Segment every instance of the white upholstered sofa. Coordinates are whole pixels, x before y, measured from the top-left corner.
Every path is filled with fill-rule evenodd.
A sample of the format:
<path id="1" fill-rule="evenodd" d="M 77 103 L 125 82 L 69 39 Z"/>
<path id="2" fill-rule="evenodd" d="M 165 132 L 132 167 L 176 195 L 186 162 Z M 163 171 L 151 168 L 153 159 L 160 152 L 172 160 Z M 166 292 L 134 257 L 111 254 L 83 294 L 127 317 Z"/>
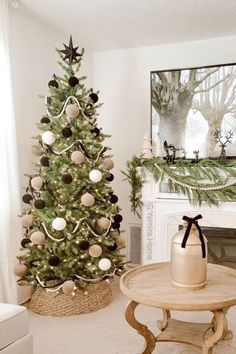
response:
<path id="1" fill-rule="evenodd" d="M 29 327 L 28 312 L 26 308 L 22 306 L 0 303 L 0 354 L 33 354 L 33 340 L 32 335 L 29 331 Z"/>

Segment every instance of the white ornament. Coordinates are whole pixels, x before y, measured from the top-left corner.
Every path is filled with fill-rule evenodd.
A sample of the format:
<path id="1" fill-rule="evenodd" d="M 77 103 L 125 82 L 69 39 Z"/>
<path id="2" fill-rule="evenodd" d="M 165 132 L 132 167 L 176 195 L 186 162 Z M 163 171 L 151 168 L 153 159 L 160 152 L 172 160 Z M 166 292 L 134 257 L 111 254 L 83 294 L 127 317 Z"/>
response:
<path id="1" fill-rule="evenodd" d="M 111 261 L 107 258 L 102 258 L 99 262 L 98 264 L 99 268 L 103 271 L 107 271 L 108 270 L 111 268 Z"/>
<path id="2" fill-rule="evenodd" d="M 148 133 L 146 133 L 143 138 L 142 149 L 142 157 L 145 158 L 149 159 L 153 157 L 152 152 L 152 148 L 151 141 L 150 137 Z"/>
<path id="3" fill-rule="evenodd" d="M 66 225 L 66 221 L 65 219 L 60 217 L 56 217 L 53 221 L 52 223 L 52 227 L 56 230 L 59 231 L 63 231 L 61 230 L 65 229 Z"/>
<path id="4" fill-rule="evenodd" d="M 52 145 L 55 142 L 56 138 L 54 134 L 50 131 L 45 131 L 42 135 L 42 139 L 44 143 L 48 145 Z"/>
<path id="5" fill-rule="evenodd" d="M 89 177 L 92 182 L 97 183 L 101 181 L 102 179 L 102 173 L 98 170 L 95 169 L 93 170 L 89 173 Z"/>
<path id="6" fill-rule="evenodd" d="M 38 191 L 42 188 L 43 184 L 43 179 L 41 177 L 37 176 L 33 178 L 32 177 L 30 184 L 31 182 L 31 185 L 34 189 Z"/>

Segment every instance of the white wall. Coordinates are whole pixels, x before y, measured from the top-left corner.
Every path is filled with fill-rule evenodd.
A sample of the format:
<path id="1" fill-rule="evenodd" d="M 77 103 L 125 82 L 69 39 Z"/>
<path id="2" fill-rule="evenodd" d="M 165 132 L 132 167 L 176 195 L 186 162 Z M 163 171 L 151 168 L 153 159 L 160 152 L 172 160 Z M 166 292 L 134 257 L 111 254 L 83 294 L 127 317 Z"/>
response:
<path id="1" fill-rule="evenodd" d="M 31 147 L 34 143 L 31 137 L 37 135 L 38 131 L 36 125 L 40 120 L 41 116 L 45 113 L 45 108 L 44 101 L 37 96 L 42 95 L 47 95 L 48 91 L 48 82 L 54 73 L 60 73 L 60 69 L 57 63 L 58 55 L 55 50 L 55 47 L 63 49 L 63 43 L 68 43 L 69 37 L 55 30 L 32 13 L 20 8 L 10 8 L 10 44 L 11 66 L 13 88 L 14 104 L 16 120 L 17 137 L 19 160 L 19 167 L 21 179 L 21 187 L 25 186 L 27 180 L 22 174 L 32 172 L 32 163 L 35 159 L 31 152 Z M 88 75 L 87 84 L 90 88 L 92 84 L 92 57 L 90 53 L 85 53 L 84 60 L 81 69 L 81 75 Z"/>
<path id="2" fill-rule="evenodd" d="M 114 187 L 120 198 L 120 204 L 123 210 L 123 215 L 125 220 L 124 226 L 128 231 L 128 223 L 138 221 L 130 212 L 130 206 L 128 198 L 129 190 L 129 186 L 127 182 L 122 182 L 123 177 L 120 171 L 125 169 L 126 161 L 131 158 L 133 154 L 140 154 L 141 150 L 142 138 L 145 132 L 150 130 L 150 71 L 210 65 L 236 62 L 236 46 L 234 45 L 236 36 L 199 41 L 180 43 L 160 46 L 105 52 L 99 52 L 94 55 L 94 88 L 100 90 L 100 100 L 105 103 L 100 110 L 100 123 L 104 127 L 104 131 L 112 135 L 109 143 L 114 154 L 114 160 L 116 165 Z"/>

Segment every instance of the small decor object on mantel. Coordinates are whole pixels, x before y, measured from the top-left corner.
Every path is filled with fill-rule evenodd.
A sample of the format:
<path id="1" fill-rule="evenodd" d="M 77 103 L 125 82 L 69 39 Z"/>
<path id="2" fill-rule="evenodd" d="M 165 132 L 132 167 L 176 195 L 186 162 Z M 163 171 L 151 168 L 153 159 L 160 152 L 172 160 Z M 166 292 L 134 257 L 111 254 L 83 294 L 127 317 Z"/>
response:
<path id="1" fill-rule="evenodd" d="M 215 140 L 216 138 L 216 143 L 220 143 L 221 151 L 219 159 L 219 162 L 223 162 L 226 161 L 227 156 L 226 153 L 226 149 L 227 143 L 231 144 L 234 134 L 232 130 L 229 130 L 227 134 L 226 135 L 222 135 L 220 131 L 216 130 L 216 131 L 214 134 Z"/>
<path id="2" fill-rule="evenodd" d="M 143 138 L 142 149 L 142 157 L 147 159 L 151 159 L 153 157 L 152 150 L 151 140 L 149 135 L 150 134 L 146 133 Z"/>
<path id="3" fill-rule="evenodd" d="M 184 215 L 182 219 L 186 221 L 184 228 L 175 234 L 172 240 L 171 253 L 171 281 L 173 285 L 188 290 L 200 290 L 206 285 L 207 265 L 207 240 L 203 234 L 197 221 L 203 217 L 198 215 L 192 219 Z"/>

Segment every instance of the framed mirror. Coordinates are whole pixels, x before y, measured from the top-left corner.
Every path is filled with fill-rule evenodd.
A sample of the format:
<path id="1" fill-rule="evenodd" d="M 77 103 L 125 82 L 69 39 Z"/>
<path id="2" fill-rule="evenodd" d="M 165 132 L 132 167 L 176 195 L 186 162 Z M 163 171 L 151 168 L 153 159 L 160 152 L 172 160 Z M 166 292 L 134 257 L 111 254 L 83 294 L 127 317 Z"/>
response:
<path id="1" fill-rule="evenodd" d="M 219 138 L 224 142 L 228 138 L 226 149 L 227 156 L 236 156 L 236 64 L 221 65 L 202 67 L 151 72 L 151 119 L 152 141 L 154 145 L 160 145 L 162 148 L 165 141 L 169 144 L 173 144 L 177 149 L 179 157 L 193 158 L 195 151 L 199 151 L 199 157 L 204 158 L 208 157 L 213 158 L 219 156 L 221 148 Z"/>

